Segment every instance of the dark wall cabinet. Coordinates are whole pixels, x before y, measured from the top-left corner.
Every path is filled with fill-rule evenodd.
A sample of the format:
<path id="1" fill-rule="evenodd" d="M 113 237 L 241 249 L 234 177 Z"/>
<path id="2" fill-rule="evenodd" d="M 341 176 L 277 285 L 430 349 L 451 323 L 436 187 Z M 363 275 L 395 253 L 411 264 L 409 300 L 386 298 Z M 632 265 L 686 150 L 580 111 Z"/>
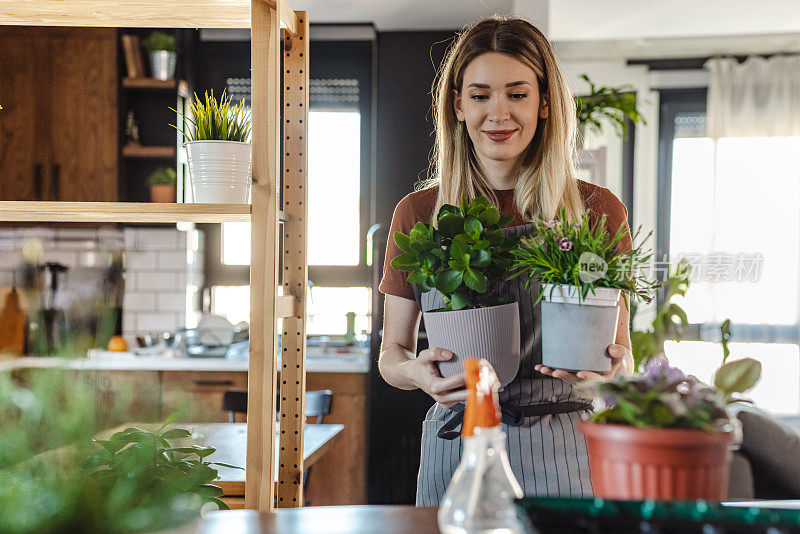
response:
<path id="1" fill-rule="evenodd" d="M 112 28 L 46 28 L 0 27 L 0 128 L 0 200 L 118 201 L 118 115 L 118 99 L 116 30 Z"/>

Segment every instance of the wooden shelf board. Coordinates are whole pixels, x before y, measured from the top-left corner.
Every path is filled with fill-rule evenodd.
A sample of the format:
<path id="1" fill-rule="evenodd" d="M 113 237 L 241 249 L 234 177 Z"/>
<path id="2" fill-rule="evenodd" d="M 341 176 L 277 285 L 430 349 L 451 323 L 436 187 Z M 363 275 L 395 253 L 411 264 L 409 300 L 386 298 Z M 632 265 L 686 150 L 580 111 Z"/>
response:
<path id="1" fill-rule="evenodd" d="M 177 89 L 180 84 L 185 84 L 186 82 L 172 78 L 165 80 L 161 80 L 148 77 L 135 77 L 137 78 L 127 77 L 122 79 L 122 85 L 124 88 L 147 89 Z"/>
<path id="2" fill-rule="evenodd" d="M 249 28 L 251 24 L 251 0 L 71 0 L 67 2 L 60 0 L 37 0 L 5 3 L 0 18 L 1 25 L 48 26 L 140 27 L 163 28 Z M 284 0 L 280 0 L 281 26 L 294 35 L 298 24 L 297 15 Z M 269 6 L 275 6 L 275 0 L 261 0 Z"/>
<path id="3" fill-rule="evenodd" d="M 176 146 L 155 146 L 133 145 L 125 145 L 122 150 L 122 154 L 124 157 L 137 158 L 171 158 L 176 156 Z"/>
<path id="4" fill-rule="evenodd" d="M 0 222 L 82 222 L 105 223 L 171 223 L 184 222 L 207 223 L 234 222 L 249 222 L 251 210 L 250 204 L 203 204 L 157 203 L 103 202 L 5 201 L 0 201 Z"/>

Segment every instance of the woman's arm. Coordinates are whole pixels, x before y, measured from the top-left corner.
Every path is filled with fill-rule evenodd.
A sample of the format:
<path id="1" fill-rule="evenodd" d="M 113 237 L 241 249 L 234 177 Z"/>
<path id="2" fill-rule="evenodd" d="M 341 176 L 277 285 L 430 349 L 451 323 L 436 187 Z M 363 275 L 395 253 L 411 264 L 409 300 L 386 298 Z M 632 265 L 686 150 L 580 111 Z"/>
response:
<path id="1" fill-rule="evenodd" d="M 466 390 L 462 389 L 465 384 L 465 372 L 446 378 L 442 378 L 434 362 L 448 360 L 453 356 L 451 352 L 438 348 L 431 348 L 421 351 L 419 357 L 415 355 L 417 336 L 421 314 L 415 301 L 392 295 L 386 295 L 385 301 L 383 338 L 378 365 L 381 375 L 388 384 L 403 390 L 421 389 L 430 395 L 435 401 L 447 406 L 466 399 Z"/>

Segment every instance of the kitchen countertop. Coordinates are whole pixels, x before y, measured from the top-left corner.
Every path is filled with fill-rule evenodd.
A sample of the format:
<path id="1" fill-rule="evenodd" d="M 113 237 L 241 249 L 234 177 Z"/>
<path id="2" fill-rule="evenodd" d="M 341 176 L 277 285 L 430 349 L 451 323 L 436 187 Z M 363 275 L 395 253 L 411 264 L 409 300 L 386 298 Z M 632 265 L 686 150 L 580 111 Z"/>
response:
<path id="1" fill-rule="evenodd" d="M 137 356 L 128 352 L 114 352 L 95 350 L 89 358 L 21 357 L 0 360 L 0 371 L 30 368 L 63 368 L 81 370 L 142 371 L 196 371 L 219 372 L 246 372 L 248 368 L 248 360 L 230 360 L 222 358 L 154 357 Z M 340 354 L 332 351 L 324 353 L 318 348 L 307 348 L 306 371 L 312 373 L 368 373 L 370 366 L 368 348 Z"/>

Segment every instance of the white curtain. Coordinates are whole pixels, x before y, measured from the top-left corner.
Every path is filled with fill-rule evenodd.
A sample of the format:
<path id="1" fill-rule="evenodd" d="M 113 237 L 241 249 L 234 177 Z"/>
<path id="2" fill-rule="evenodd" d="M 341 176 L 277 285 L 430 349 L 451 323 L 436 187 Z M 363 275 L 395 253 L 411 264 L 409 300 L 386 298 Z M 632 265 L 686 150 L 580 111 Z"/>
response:
<path id="1" fill-rule="evenodd" d="M 733 58 L 712 58 L 703 65 L 710 71 L 707 111 L 707 135 L 712 138 L 729 137 L 792 136 L 800 136 L 800 55 L 766 57 L 752 56 L 740 64 Z"/>

